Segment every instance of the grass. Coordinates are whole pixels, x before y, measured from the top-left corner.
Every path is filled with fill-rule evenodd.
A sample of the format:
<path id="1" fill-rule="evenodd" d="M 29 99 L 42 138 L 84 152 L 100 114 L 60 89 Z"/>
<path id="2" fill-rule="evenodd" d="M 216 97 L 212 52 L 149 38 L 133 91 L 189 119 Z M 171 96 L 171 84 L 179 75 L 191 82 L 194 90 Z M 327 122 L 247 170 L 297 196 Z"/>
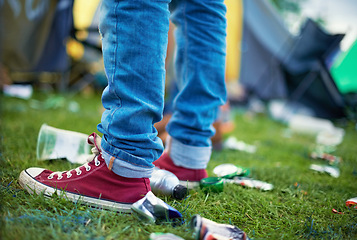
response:
<path id="1" fill-rule="evenodd" d="M 357 209 L 345 207 L 345 200 L 357 196 L 357 133 L 354 123 L 345 121 L 335 124 L 346 129 L 344 140 L 333 154 L 343 158 L 340 168 L 342 174 L 338 179 L 325 174 L 316 173 L 308 169 L 312 161 L 307 156 L 314 147 L 314 137 L 294 134 L 286 135 L 286 126 L 271 120 L 267 115 L 256 115 L 240 111 L 235 114 L 235 128 L 231 135 L 246 142 L 257 146 L 258 150 L 255 154 L 228 150 L 214 152 L 208 167 L 209 174 L 213 175 L 212 170 L 216 166 L 225 162 L 251 168 L 252 177 L 274 184 L 274 191 L 264 192 L 254 189 L 249 189 L 234 185 L 226 185 L 222 193 L 210 193 L 206 194 L 201 191 L 191 191 L 189 196 L 181 202 L 167 197 L 162 197 L 166 202 L 180 211 L 184 215 L 185 225 L 173 227 L 169 224 L 148 225 L 138 220 L 132 215 L 95 210 L 82 205 L 69 202 L 57 196 L 49 199 L 41 195 L 31 195 L 21 189 L 18 183 L 18 176 L 23 169 L 35 166 L 56 170 L 72 169 L 76 166 L 64 160 L 48 161 L 36 161 L 36 145 L 38 131 L 43 123 L 59 128 L 90 134 L 95 131 L 101 115 L 100 94 L 69 97 L 36 93 L 30 101 L 1 96 L 1 162 L 0 183 L 1 239 L 148 239 L 151 232 L 169 232 L 187 239 L 193 239 L 189 224 L 191 217 L 196 214 L 220 223 L 232 224 L 243 230 L 253 239 L 357 239 Z M 343 212 L 343 214 L 332 214 L 332 209 Z"/>

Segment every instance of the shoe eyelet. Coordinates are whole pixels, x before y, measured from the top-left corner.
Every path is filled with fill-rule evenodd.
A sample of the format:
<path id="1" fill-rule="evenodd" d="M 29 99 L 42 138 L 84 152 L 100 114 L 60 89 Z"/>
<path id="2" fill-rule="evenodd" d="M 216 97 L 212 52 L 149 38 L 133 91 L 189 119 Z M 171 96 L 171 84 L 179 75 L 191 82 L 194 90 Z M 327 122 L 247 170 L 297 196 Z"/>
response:
<path id="1" fill-rule="evenodd" d="M 90 171 L 91 169 L 91 167 L 89 165 L 87 168 L 86 166 L 86 171 Z"/>
<path id="2" fill-rule="evenodd" d="M 62 175 L 58 177 L 57 180 L 60 180 L 64 177 Z"/>
<path id="3" fill-rule="evenodd" d="M 78 176 L 81 175 L 82 171 L 80 169 L 77 173 Z"/>
<path id="4" fill-rule="evenodd" d="M 53 179 L 53 176 L 49 175 L 51 176 L 48 176 L 48 179 Z"/>
<path id="5" fill-rule="evenodd" d="M 96 165 L 97 167 L 100 165 L 100 161 L 96 161 L 95 163 L 95 167 Z"/>
<path id="6" fill-rule="evenodd" d="M 70 173 L 68 175 L 67 173 L 67 178 L 69 178 L 73 175 Z"/>

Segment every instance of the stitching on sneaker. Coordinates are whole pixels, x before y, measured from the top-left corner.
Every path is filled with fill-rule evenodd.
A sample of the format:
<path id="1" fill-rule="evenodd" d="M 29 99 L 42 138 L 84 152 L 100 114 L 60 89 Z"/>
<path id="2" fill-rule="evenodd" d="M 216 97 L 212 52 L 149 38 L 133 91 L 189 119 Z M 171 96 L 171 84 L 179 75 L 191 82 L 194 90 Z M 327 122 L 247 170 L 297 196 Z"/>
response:
<path id="1" fill-rule="evenodd" d="M 112 156 L 110 160 L 110 162 L 108 168 L 111 172 L 114 162 L 115 158 L 115 157 Z"/>

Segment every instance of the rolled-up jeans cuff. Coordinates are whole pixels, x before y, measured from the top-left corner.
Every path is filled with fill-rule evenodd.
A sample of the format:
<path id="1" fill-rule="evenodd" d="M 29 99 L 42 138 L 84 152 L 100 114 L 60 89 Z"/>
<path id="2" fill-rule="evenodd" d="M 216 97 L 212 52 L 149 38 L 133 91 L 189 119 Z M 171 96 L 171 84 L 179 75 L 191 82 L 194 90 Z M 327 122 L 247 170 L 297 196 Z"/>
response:
<path id="1" fill-rule="evenodd" d="M 102 151 L 102 155 L 109 169 L 114 172 L 114 173 L 123 177 L 132 178 L 150 178 L 153 170 L 153 168 L 137 166 L 120 159 L 111 155 L 103 150 Z"/>
<path id="2" fill-rule="evenodd" d="M 206 169 L 208 163 L 210 159 L 212 151 L 212 146 L 206 147 L 201 147 L 186 145 L 173 138 L 169 136 L 166 143 L 167 149 L 166 149 L 175 165 L 191 169 Z"/>

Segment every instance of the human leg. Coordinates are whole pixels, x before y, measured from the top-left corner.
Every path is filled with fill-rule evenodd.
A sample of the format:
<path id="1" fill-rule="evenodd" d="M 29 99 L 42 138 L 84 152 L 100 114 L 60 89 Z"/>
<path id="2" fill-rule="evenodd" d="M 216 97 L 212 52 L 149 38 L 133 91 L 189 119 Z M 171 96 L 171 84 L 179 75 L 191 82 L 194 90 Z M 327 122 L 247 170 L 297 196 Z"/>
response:
<path id="1" fill-rule="evenodd" d="M 151 0 L 135 1 L 129 0 L 125 1 L 105 0 L 102 2 L 100 30 L 102 35 L 103 54 L 105 69 L 108 79 L 108 87 L 104 90 L 102 98 L 103 104 L 106 109 L 98 126 L 98 130 L 103 133 L 102 143 L 89 138 L 90 143 L 94 145 L 95 155 L 90 162 L 72 170 L 61 172 L 54 172 L 39 168 L 32 168 L 24 170 L 20 175 L 20 184 L 31 193 L 43 193 L 49 196 L 56 192 L 64 193 L 64 197 L 74 201 L 81 199 L 83 203 L 123 211 L 129 211 L 131 204 L 144 196 L 150 189 L 149 179 L 153 167 L 152 162 L 162 153 L 162 142 L 157 138 L 153 123 L 160 120 L 163 107 L 164 81 L 164 65 L 166 50 L 169 21 L 168 0 L 149 1 Z"/>
<path id="2" fill-rule="evenodd" d="M 192 0 L 182 0 L 177 2 L 172 14 L 172 21 L 176 26 L 177 57 L 176 58 L 176 75 L 178 82 L 179 92 L 174 101 L 174 111 L 171 119 L 167 127 L 170 137 L 166 153 L 158 160 L 154 164 L 160 167 L 165 168 L 174 172 L 178 175 L 182 169 L 178 170 L 166 163 L 170 160 L 177 166 L 188 169 L 199 170 L 205 170 L 211 155 L 211 143 L 210 139 L 214 134 L 213 122 L 216 120 L 219 106 L 224 104 L 226 97 L 225 81 L 224 77 L 225 73 L 225 51 L 226 23 L 225 14 L 226 10 L 223 0 L 212 1 Z M 198 174 L 199 177 L 189 177 L 181 180 L 200 180 L 204 174 Z"/>
<path id="3" fill-rule="evenodd" d="M 153 167 L 152 162 L 160 156 L 163 149 L 161 140 L 157 136 L 157 130 L 152 126 L 162 118 L 165 70 L 164 66 L 167 43 L 167 35 L 169 27 L 169 20 L 168 1 L 146 1 L 119 1 L 113 10 L 105 12 L 104 17 L 109 21 L 101 21 L 100 28 L 103 38 L 103 54 L 106 73 L 108 77 L 108 87 L 103 91 L 102 101 L 105 108 L 101 122 L 98 126 L 98 130 L 103 133 L 102 145 L 104 158 L 108 165 L 112 165 L 112 170 L 119 175 L 126 177 L 150 177 Z"/>

